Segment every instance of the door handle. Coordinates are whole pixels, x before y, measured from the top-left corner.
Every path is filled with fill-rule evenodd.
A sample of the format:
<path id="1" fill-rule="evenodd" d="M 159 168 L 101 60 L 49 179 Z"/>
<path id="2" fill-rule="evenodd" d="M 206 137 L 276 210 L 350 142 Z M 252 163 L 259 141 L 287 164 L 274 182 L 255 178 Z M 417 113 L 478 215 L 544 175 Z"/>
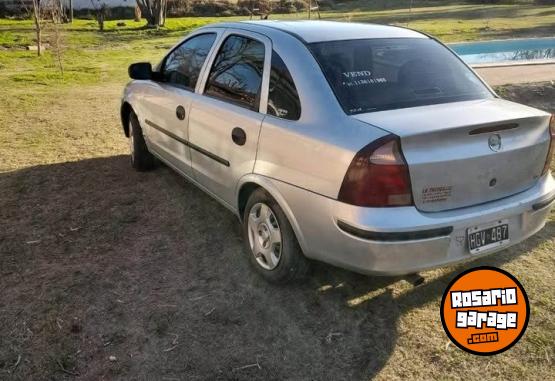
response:
<path id="1" fill-rule="evenodd" d="M 242 128 L 238 127 L 234 127 L 232 131 L 231 136 L 234 143 L 240 146 L 244 145 L 246 142 L 246 135 L 245 131 Z"/>
<path id="2" fill-rule="evenodd" d="M 185 110 L 183 106 L 179 105 L 176 109 L 176 117 L 180 120 L 184 120 L 186 115 L 186 114 Z"/>

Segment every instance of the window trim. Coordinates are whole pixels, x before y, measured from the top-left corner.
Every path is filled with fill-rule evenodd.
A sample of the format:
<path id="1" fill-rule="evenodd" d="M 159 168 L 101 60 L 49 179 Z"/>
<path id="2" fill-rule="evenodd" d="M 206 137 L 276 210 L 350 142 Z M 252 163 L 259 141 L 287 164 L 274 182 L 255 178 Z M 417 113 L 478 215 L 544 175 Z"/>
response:
<path id="1" fill-rule="evenodd" d="M 226 28 L 214 45 L 213 50 L 208 58 L 205 62 L 202 78 L 199 77 L 198 84 L 198 93 L 208 98 L 252 112 L 266 114 L 269 88 L 269 78 L 271 63 L 272 42 L 268 37 L 258 33 L 234 28 Z M 223 99 L 207 95 L 205 92 L 209 74 L 213 66 L 216 57 L 227 38 L 234 35 L 241 37 L 253 39 L 263 44 L 265 48 L 264 55 L 263 73 L 262 77 L 260 97 L 258 109 L 253 110 L 238 104 L 227 101 Z"/>
<path id="2" fill-rule="evenodd" d="M 169 86 L 170 86 L 193 93 L 195 93 L 197 89 L 202 76 L 203 72 L 206 68 L 206 64 L 208 61 L 213 51 L 214 47 L 218 43 L 219 39 L 219 34 L 217 30 L 208 29 L 206 30 L 199 30 L 198 32 L 188 36 L 173 47 L 170 50 L 163 58 L 157 66 L 157 70 L 160 74 L 161 82 Z M 181 47 L 184 44 L 197 37 L 208 34 L 212 34 L 216 36 L 209 50 L 206 58 L 203 64 L 200 69 L 198 78 L 194 88 L 193 89 L 185 87 L 185 86 L 170 82 L 164 81 L 164 71 L 167 61 L 171 54 Z"/>
<path id="3" fill-rule="evenodd" d="M 269 89 L 271 77 L 272 60 L 274 52 L 278 56 L 283 63 L 286 69 L 290 76 L 294 86 L 296 90 L 299 107 L 299 114 L 298 118 L 294 119 L 283 118 L 275 115 L 269 114 L 267 109 L 265 114 L 269 117 L 292 122 L 298 121 L 302 118 L 303 112 L 303 108 L 302 103 L 297 84 L 287 64 L 280 54 L 274 49 L 272 49 L 272 56 L 270 60 L 269 80 L 268 83 L 268 105 L 269 103 L 269 98 L 270 94 Z"/>

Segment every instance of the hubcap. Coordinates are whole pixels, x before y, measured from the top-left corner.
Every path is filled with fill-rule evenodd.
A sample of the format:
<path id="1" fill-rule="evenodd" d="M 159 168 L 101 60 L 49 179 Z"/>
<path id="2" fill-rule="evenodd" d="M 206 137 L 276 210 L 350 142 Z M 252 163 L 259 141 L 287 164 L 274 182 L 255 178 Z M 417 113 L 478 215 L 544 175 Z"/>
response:
<path id="1" fill-rule="evenodd" d="M 272 270 L 277 267 L 281 258 L 281 251 L 282 245 L 280 228 L 277 220 L 271 209 L 265 203 L 257 203 L 251 209 L 249 213 L 247 222 L 249 243 L 252 252 L 258 264 L 263 268 L 267 270 Z"/>
<path id="2" fill-rule="evenodd" d="M 129 145 L 131 157 L 132 163 L 134 160 L 134 144 L 133 125 L 131 121 L 129 123 Z"/>

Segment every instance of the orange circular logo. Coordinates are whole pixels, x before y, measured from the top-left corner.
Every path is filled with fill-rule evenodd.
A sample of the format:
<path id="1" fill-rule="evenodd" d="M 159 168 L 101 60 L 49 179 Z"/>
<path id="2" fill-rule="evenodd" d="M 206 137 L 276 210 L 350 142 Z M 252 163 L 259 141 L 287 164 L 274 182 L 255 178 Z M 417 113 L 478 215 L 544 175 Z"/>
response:
<path id="1" fill-rule="evenodd" d="M 452 342 L 462 349 L 470 353 L 478 355 L 492 355 L 500 353 L 508 349 L 516 343 L 525 332 L 528 322 L 530 313 L 529 302 L 523 287 L 514 276 L 503 270 L 492 267 L 478 267 L 466 271 L 458 275 L 449 285 L 444 293 L 441 304 L 441 318 L 444 329 Z"/>

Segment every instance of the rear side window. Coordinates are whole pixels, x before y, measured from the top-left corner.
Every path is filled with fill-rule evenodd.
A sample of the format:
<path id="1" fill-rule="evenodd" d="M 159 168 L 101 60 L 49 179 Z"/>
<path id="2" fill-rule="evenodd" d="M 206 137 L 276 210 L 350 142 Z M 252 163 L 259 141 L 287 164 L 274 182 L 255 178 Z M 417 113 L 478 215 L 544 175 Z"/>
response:
<path id="1" fill-rule="evenodd" d="M 194 91 L 197 82 L 199 77 L 202 66 L 216 38 L 216 34 L 210 33 L 193 37 L 185 42 L 169 54 L 165 62 L 163 71 L 164 81 L 189 90 Z"/>
<path id="2" fill-rule="evenodd" d="M 280 56 L 273 50 L 272 57 L 268 104 L 267 113 L 271 115 L 285 119 L 294 120 L 298 120 L 300 116 L 301 106 L 296 87 L 290 74 L 285 64 Z"/>
<path id="3" fill-rule="evenodd" d="M 324 74 L 344 110 L 348 114 L 352 114 L 477 99 L 490 98 L 492 94 L 471 71 L 449 50 L 432 39 L 408 38 L 394 38 L 392 39 L 374 39 L 327 42 L 311 44 L 310 49 L 323 70 Z"/>
<path id="4" fill-rule="evenodd" d="M 205 94 L 252 110 L 258 111 L 260 99 L 260 94 L 263 72 L 265 48 L 264 44 L 256 40 L 241 36 L 232 35 L 226 39 L 216 57 L 206 85 Z"/>

